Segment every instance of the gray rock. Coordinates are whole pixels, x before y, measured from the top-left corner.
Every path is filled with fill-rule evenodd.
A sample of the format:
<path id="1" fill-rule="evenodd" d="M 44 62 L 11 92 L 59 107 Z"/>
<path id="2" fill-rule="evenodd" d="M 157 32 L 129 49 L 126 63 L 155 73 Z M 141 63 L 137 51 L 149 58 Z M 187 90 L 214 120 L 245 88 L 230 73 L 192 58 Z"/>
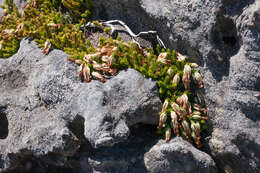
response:
<path id="1" fill-rule="evenodd" d="M 201 65 L 200 71 L 203 75 L 205 86 L 205 98 L 209 111 L 210 123 L 206 140 L 204 144 L 208 153 L 212 156 L 221 171 L 242 173 L 245 172 L 260 172 L 260 154 L 259 156 L 260 140 L 259 134 L 260 101 L 259 97 L 260 91 L 260 63 L 259 59 L 260 55 L 260 41 L 259 37 L 260 33 L 259 24 L 260 4 L 260 0 L 244 0 L 239 3 L 234 0 L 227 1 L 215 0 L 204 0 L 176 1 L 160 0 L 156 1 L 148 0 L 138 0 L 128 1 L 110 0 L 105 2 L 100 0 L 94 1 L 94 13 L 97 18 L 102 18 L 106 20 L 117 19 L 125 21 L 137 33 L 141 31 L 153 29 L 157 31 L 167 46 L 189 56 L 191 61 L 195 61 Z"/>
<path id="2" fill-rule="evenodd" d="M 99 82 L 95 81 L 83 86 L 78 90 L 83 91 L 77 96 L 77 100 L 75 106 L 78 110 L 82 110 L 82 115 L 85 120 L 85 136 L 95 148 L 102 146 L 111 146 L 118 142 L 123 141 L 129 136 L 129 127 L 137 123 L 152 124 L 156 125 L 158 122 L 158 113 L 162 107 L 161 102 L 158 96 L 156 82 L 143 78 L 145 77 L 135 70 L 129 69 L 129 70 L 120 72 L 119 74 L 104 84 Z"/>
<path id="3" fill-rule="evenodd" d="M 146 78 L 138 72 L 131 69 L 121 72 L 116 76 L 105 83 L 93 80 L 91 83 L 81 83 L 76 72 L 77 70 L 77 65 L 68 61 L 68 55 L 59 50 L 53 50 L 47 55 L 43 55 L 37 45 L 28 39 L 25 39 L 21 42 L 19 51 L 9 59 L 0 60 L 0 123 L 1 127 L 0 138 L 0 171 L 32 169 L 36 172 L 40 169 L 46 170 L 46 167 L 68 167 L 67 159 L 78 154 L 77 149 L 82 145 L 88 145 L 87 149 L 92 149 L 87 140 L 95 147 L 108 146 L 127 140 L 130 133 L 129 128 L 139 123 L 148 124 L 158 124 L 158 112 L 160 111 L 162 104 L 158 96 L 156 82 Z"/>
<path id="4" fill-rule="evenodd" d="M 179 137 L 177 137 L 166 143 L 162 139 L 155 145 L 145 154 L 144 158 L 144 162 L 149 172 L 154 173 L 162 173 L 160 172 L 169 173 L 180 173 L 178 172 L 187 173 L 212 173 L 217 172 L 215 163 L 211 157 L 207 154 L 199 150 L 194 147 L 188 142 Z"/>
<path id="5" fill-rule="evenodd" d="M 54 103 L 66 102 L 64 91 L 69 91 L 73 86 L 73 80 L 77 81 L 75 73 L 76 68 L 66 60 L 67 55 L 61 51 L 52 51 L 48 56 L 44 56 L 36 44 L 27 40 L 22 40 L 18 53 L 6 60 L 1 60 L 0 65 L 0 111 L 2 128 L 0 142 L 0 156 L 1 154 L 0 170 L 23 170 L 23 161 L 30 159 L 34 157 L 45 162 L 50 162 L 47 160 L 52 160 L 52 164 L 58 166 L 63 165 L 67 157 L 74 155 L 78 148 L 80 143 L 76 136 L 69 130 L 65 121 L 56 116 L 57 111 L 54 107 Z M 57 90 L 52 90 L 53 93 L 49 92 L 51 98 L 47 99 L 46 94 L 51 87 L 57 87 Z M 56 156 L 43 159 L 46 155 L 51 155 Z M 55 73 L 55 69 L 60 72 Z M 49 100 L 51 100 L 49 105 Z"/>

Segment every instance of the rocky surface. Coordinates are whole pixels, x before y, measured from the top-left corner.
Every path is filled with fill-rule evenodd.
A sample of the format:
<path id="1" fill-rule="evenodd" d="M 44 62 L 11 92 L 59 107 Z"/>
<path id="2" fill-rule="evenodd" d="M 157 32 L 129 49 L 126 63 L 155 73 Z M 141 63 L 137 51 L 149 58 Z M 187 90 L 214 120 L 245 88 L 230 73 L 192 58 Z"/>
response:
<path id="1" fill-rule="evenodd" d="M 74 156 L 83 143 L 88 144 L 87 139 L 94 148 L 105 146 L 112 146 L 117 143 L 127 140 L 130 133 L 129 128 L 139 123 L 156 125 L 158 122 L 158 114 L 162 105 L 158 96 L 156 82 L 146 78 L 137 71 L 129 69 L 130 70 L 120 72 L 117 76 L 104 83 L 97 81 L 93 81 L 90 83 L 81 83 L 76 73 L 78 67 L 67 60 L 68 56 L 64 52 L 57 50 L 51 51 L 47 56 L 43 55 L 37 45 L 28 39 L 24 39 L 21 43 L 18 53 L 6 60 L 1 59 L 0 64 L 0 113 L 1 117 L 0 150 L 1 159 L 0 166 L 1 170 L 13 170 L 26 169 L 21 165 L 25 162 L 31 163 L 32 158 L 42 161 L 43 164 L 55 166 L 64 166 L 68 157 Z"/>
<path id="2" fill-rule="evenodd" d="M 179 137 L 177 137 L 166 143 L 161 140 L 155 145 L 145 154 L 144 158 L 144 162 L 149 172 L 158 173 L 164 172 L 179 173 L 179 172 L 186 173 L 195 172 L 206 173 L 212 173 L 217 172 L 215 165 L 215 163 L 211 157 L 207 154 L 195 148 L 188 142 Z"/>
<path id="3" fill-rule="evenodd" d="M 259 37 L 260 33 L 260 0 L 243 0 L 238 3 L 234 0 L 225 1 L 219 0 L 191 0 L 187 1 L 177 0 L 160 0 L 156 1 L 148 0 L 134 0 L 130 1 L 112 0 L 106 1 L 96 0 L 94 3 L 96 18 L 110 19 L 120 19 L 124 21 L 138 32 L 153 29 L 158 31 L 161 37 L 168 47 L 176 49 L 182 53 L 187 55 L 202 66 L 200 70 L 203 74 L 205 86 L 205 97 L 211 119 L 211 123 L 208 136 L 205 141 L 206 147 L 204 149 L 216 162 L 221 172 L 260 172 L 260 127 L 259 129 L 260 106 L 260 41 Z"/>
<path id="4" fill-rule="evenodd" d="M 130 26 L 136 33 L 152 29 L 157 31 L 168 47 L 176 49 L 201 65 L 200 71 L 203 75 L 205 86 L 205 99 L 209 110 L 210 122 L 208 130 L 204 135 L 202 152 L 196 149 L 188 143 L 180 138 L 173 139 L 170 143 L 164 144 L 154 132 L 155 126 L 146 126 L 140 123 L 154 124 L 158 117 L 152 119 L 150 109 L 159 110 L 161 105 L 156 97 L 155 83 L 142 77 L 139 73 L 132 70 L 124 71 L 108 82 L 104 84 L 94 81 L 89 84 L 81 84 L 75 72 L 77 67 L 67 61 L 67 55 L 61 51 L 53 50 L 48 56 L 44 56 L 34 43 L 28 40 L 24 40 L 18 53 L 8 60 L 0 60 L 0 169 L 9 172 L 27 172 L 75 172 L 79 173 L 92 172 L 179 172 L 216 172 L 255 173 L 260 172 L 260 80 L 260 0 L 243 0 L 239 3 L 234 0 L 225 1 L 219 0 L 191 0 L 187 1 L 177 0 L 123 0 L 94 0 L 93 5 L 93 18 L 109 20 L 114 19 L 120 19 Z M 136 90 L 135 95 L 128 95 Z M 136 82 L 131 83 L 128 78 Z M 122 102 L 128 104 L 123 106 Z M 117 108 L 120 112 L 114 111 Z"/>

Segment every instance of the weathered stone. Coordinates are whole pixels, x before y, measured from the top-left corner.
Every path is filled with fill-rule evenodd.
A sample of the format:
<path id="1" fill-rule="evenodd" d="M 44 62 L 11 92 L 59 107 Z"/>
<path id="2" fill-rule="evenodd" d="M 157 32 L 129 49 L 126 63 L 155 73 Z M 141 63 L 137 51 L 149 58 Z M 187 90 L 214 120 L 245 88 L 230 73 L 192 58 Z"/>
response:
<path id="1" fill-rule="evenodd" d="M 258 0 L 244 0 L 239 3 L 234 0 L 227 1 L 215 0 L 208 0 L 202 1 L 198 0 L 182 1 L 172 0 L 174 1 L 162 0 L 155 1 L 149 0 L 138 0 L 128 1 L 110 0 L 105 2 L 100 0 L 94 1 L 96 18 L 102 18 L 106 20 L 115 19 L 119 19 L 124 21 L 137 32 L 153 29 L 157 31 L 167 46 L 187 55 L 203 67 L 199 69 L 203 75 L 205 88 L 205 99 L 209 110 L 210 124 L 208 131 L 209 136 L 204 145 L 208 146 L 207 152 L 216 160 L 217 165 L 221 171 L 232 172 L 260 172 L 259 148 L 260 148 L 259 124 L 260 106 L 259 96 L 260 90 L 260 63 L 259 59 L 260 55 L 259 25 L 260 3 Z"/>
<path id="2" fill-rule="evenodd" d="M 211 157 L 207 154 L 197 149 L 188 142 L 179 137 L 177 137 L 166 143 L 162 139 L 155 145 L 145 154 L 144 158 L 144 162 L 149 172 L 154 173 L 166 172 L 164 173 L 180 173 L 178 172 L 187 173 L 212 173 L 217 172 L 215 163 Z"/>
<path id="3" fill-rule="evenodd" d="M 152 124 L 156 125 L 158 122 L 158 113 L 161 108 L 161 102 L 158 96 L 156 83 L 149 79 L 145 79 L 144 76 L 134 70 L 130 69 L 126 71 L 122 71 L 116 76 L 105 83 L 104 84 L 97 81 L 92 82 L 79 88 L 81 92 L 77 97 L 77 100 L 74 105 L 78 110 L 82 110 L 78 114 L 83 116 L 85 120 L 85 136 L 95 148 L 102 146 L 111 146 L 118 142 L 125 140 L 130 135 L 129 127 L 137 123 Z"/>
<path id="4" fill-rule="evenodd" d="M 146 78 L 138 72 L 131 69 L 121 72 L 107 82 L 103 83 L 94 80 L 90 83 L 81 83 L 77 74 L 77 65 L 68 61 L 68 55 L 59 50 L 52 50 L 48 55 L 44 55 L 34 42 L 31 42 L 28 38 L 21 41 L 19 52 L 8 59 L 0 61 L 0 121 L 1 126 L 0 141 L 0 151 L 1 159 L 0 166 L 1 170 L 11 170 L 26 169 L 22 163 L 37 158 L 38 162 L 33 162 L 33 167 L 39 162 L 50 166 L 65 167 L 67 158 L 75 155 L 81 144 L 87 144 L 86 138 L 94 147 L 107 146 L 111 146 L 119 142 L 126 141 L 130 133 L 129 128 L 139 123 L 150 124 L 157 124 L 158 120 L 158 114 L 162 105 L 158 95 L 156 82 Z"/>

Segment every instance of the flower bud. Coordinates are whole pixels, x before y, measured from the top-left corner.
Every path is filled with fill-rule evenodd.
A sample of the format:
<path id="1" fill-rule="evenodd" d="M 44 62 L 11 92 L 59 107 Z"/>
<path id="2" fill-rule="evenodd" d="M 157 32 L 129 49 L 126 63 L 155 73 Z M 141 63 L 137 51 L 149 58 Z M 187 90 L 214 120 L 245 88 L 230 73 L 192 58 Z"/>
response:
<path id="1" fill-rule="evenodd" d="M 198 68 L 200 66 L 196 63 L 190 63 L 191 68 Z"/>
<path id="2" fill-rule="evenodd" d="M 194 80 L 198 83 L 199 88 L 203 88 L 203 81 L 202 77 L 199 72 L 196 71 L 193 75 Z"/>
<path id="3" fill-rule="evenodd" d="M 169 103 L 167 99 L 166 99 L 163 104 L 161 112 L 164 112 L 167 108 Z"/>
<path id="4" fill-rule="evenodd" d="M 100 73 L 96 72 L 93 72 L 91 73 L 94 78 L 96 78 L 102 82 L 106 82 L 106 80 Z"/>
<path id="5" fill-rule="evenodd" d="M 201 130 L 199 122 L 197 122 L 191 121 L 191 129 L 195 134 L 198 138 L 200 135 L 200 128 Z"/>
<path id="6" fill-rule="evenodd" d="M 190 81 L 191 71 L 191 67 L 190 66 L 186 64 L 184 67 L 184 72 L 182 80 L 185 88 L 187 90 L 191 89 L 190 88 Z"/>
<path id="7" fill-rule="evenodd" d="M 85 67 L 83 69 L 83 74 L 84 82 L 90 82 L 90 69 L 86 64 Z"/>
<path id="8" fill-rule="evenodd" d="M 191 118 L 194 120 L 208 120 L 208 117 L 202 116 L 196 114 L 192 114 Z"/>
<path id="9" fill-rule="evenodd" d="M 178 52 L 176 52 L 177 57 L 178 61 L 185 61 L 183 60 L 187 59 L 187 57 L 183 55 Z"/>
<path id="10" fill-rule="evenodd" d="M 173 111 L 171 113 L 172 124 L 174 133 L 176 136 L 180 136 L 179 131 L 179 126 L 177 114 Z"/>
<path id="11" fill-rule="evenodd" d="M 188 115 L 191 115 L 192 114 L 192 110 L 190 102 L 188 100 L 187 105 L 187 106 L 186 110 Z"/>
<path id="12" fill-rule="evenodd" d="M 164 112 L 160 114 L 159 123 L 158 127 L 156 127 L 160 130 L 163 126 L 167 119 L 167 116 L 165 112 Z"/>
<path id="13" fill-rule="evenodd" d="M 193 107 L 195 110 L 203 112 L 205 114 L 209 113 L 207 112 L 209 111 L 205 108 L 203 108 L 197 104 L 194 104 Z"/>
<path id="14" fill-rule="evenodd" d="M 173 74 L 173 69 L 171 68 L 170 67 L 167 71 L 167 73 L 171 78 Z"/>
<path id="15" fill-rule="evenodd" d="M 177 98 L 176 101 L 181 107 L 182 105 L 184 109 L 186 109 L 188 101 L 188 97 L 187 94 L 183 94 L 183 95 Z"/>
<path id="16" fill-rule="evenodd" d="M 191 143 L 191 130 L 189 126 L 189 123 L 185 120 L 182 121 L 182 126 L 185 133 L 186 134 L 185 136 Z"/>
<path id="17" fill-rule="evenodd" d="M 168 142 L 170 140 L 171 136 L 171 128 L 169 127 L 168 126 L 165 132 L 165 142 Z"/>
<path id="18" fill-rule="evenodd" d="M 167 52 L 162 52 L 164 53 L 160 53 L 157 59 L 157 61 L 158 61 L 164 64 L 169 64 L 172 62 L 166 58 L 167 56 Z"/>
<path id="19" fill-rule="evenodd" d="M 176 76 L 174 76 L 172 81 L 173 85 L 177 87 L 178 84 L 180 80 L 180 77 L 178 73 L 176 74 L 174 75 Z"/>
<path id="20" fill-rule="evenodd" d="M 49 40 L 46 40 L 44 46 L 42 53 L 46 55 L 49 53 L 51 46 L 51 44 Z"/>

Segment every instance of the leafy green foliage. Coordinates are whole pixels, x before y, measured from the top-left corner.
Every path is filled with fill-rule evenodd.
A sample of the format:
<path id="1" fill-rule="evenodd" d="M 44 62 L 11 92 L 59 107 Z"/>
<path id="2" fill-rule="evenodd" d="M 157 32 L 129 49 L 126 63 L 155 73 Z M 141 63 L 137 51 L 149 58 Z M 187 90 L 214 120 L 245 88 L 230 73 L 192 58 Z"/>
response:
<path id="1" fill-rule="evenodd" d="M 86 23 L 86 19 L 90 14 L 89 9 L 82 4 L 89 4 L 82 0 L 81 1 L 65 0 L 67 1 L 54 0 L 51 1 L 47 0 L 38 0 L 36 4 L 32 2 L 27 4 L 24 10 L 23 14 L 19 14 L 18 10 L 16 6 L 12 4 L 12 1 L 8 0 L 2 8 L 7 9 L 6 15 L 1 19 L 0 30 L 0 45 L 1 43 L 0 56 L 2 58 L 7 58 L 16 53 L 19 48 L 19 44 L 22 38 L 27 37 L 33 38 L 39 45 L 41 47 L 43 47 L 46 40 L 50 41 L 52 48 L 60 49 L 71 55 L 75 58 L 83 54 L 93 51 L 93 49 L 86 46 L 85 41 L 86 39 L 83 33 L 80 29 L 81 25 Z M 65 13 L 61 11 L 66 11 L 66 9 L 63 10 L 59 8 L 60 3 L 66 3 L 71 5 L 75 10 L 79 5 L 81 10 L 76 12 L 72 10 L 71 14 L 68 12 Z M 71 20 L 71 16 L 73 16 L 73 21 Z M 74 26 L 72 22 L 77 23 Z M 80 15 L 74 15 L 76 14 L 82 14 Z"/>

